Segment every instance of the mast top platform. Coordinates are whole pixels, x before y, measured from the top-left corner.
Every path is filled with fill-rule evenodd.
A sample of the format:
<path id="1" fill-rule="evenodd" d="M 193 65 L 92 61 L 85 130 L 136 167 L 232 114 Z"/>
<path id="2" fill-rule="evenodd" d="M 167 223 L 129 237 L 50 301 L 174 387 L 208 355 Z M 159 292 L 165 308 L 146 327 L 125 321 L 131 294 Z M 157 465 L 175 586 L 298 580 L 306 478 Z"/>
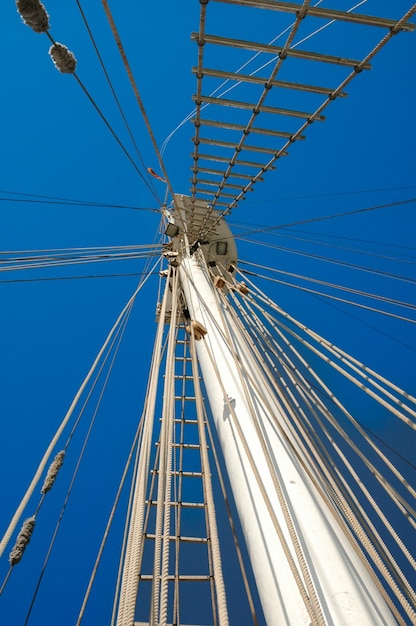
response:
<path id="1" fill-rule="evenodd" d="M 212 209 L 206 201 L 192 199 L 187 195 L 175 194 L 175 209 L 171 214 L 167 231 L 172 233 L 172 251 L 178 253 L 176 260 L 178 264 L 184 254 L 193 255 L 196 250 L 200 249 L 213 274 L 223 276 L 227 273 L 233 271 L 238 259 L 236 243 L 233 235 L 226 221 L 221 215 L 220 211 Z M 169 229 L 170 224 L 175 228 Z"/>

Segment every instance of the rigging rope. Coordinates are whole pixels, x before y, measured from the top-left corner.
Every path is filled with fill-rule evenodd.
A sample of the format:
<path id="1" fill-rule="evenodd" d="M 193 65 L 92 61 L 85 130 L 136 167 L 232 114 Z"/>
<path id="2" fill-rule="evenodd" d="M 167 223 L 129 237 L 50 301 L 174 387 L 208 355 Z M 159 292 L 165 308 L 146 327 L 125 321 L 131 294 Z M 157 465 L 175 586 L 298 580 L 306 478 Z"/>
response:
<path id="1" fill-rule="evenodd" d="M 336 218 L 379 210 L 386 208 L 392 208 L 397 206 L 401 206 L 409 204 L 413 204 L 416 202 L 416 198 L 411 198 L 403 200 L 396 201 L 368 207 L 321 216 L 299 220 L 283 224 L 268 226 L 263 226 L 255 229 L 251 229 L 238 235 L 238 238 L 242 238 L 246 235 L 257 233 L 272 231 L 280 229 L 289 228 L 296 226 L 323 221 Z"/>
<path id="2" fill-rule="evenodd" d="M 63 450 L 59 455 L 65 454 L 79 424 L 87 405 L 98 382 L 113 348 L 115 347 L 114 353 L 98 399 L 80 452 L 66 494 L 44 561 L 30 605 L 28 609 L 24 625 L 27 626 L 35 602 L 59 531 L 63 517 L 71 495 L 73 487 L 79 471 L 84 455 L 96 418 L 116 358 L 121 344 L 132 309 L 133 303 L 132 303 L 118 328 L 116 333 L 113 338 L 108 350 L 98 371 L 76 421 L 70 433 Z M 48 470 L 48 475 L 50 470 L 54 471 L 54 464 L 58 457 L 58 466 L 60 461 L 58 454 Z M 37 514 L 43 501 L 38 505 Z M 41 492 L 44 493 L 43 487 Z"/>
<path id="3" fill-rule="evenodd" d="M 147 171 L 147 169 L 135 140 L 132 132 L 122 108 L 121 104 L 106 68 L 102 57 L 99 51 L 98 47 L 91 30 L 80 2 L 80 0 L 75 0 L 78 7 L 92 43 L 98 58 L 106 79 L 111 91 L 121 116 L 128 133 L 138 156 L 144 171 Z M 149 176 L 147 176 L 148 182 L 153 191 L 155 198 L 157 195 L 155 188 L 152 181 Z"/>
<path id="4" fill-rule="evenodd" d="M 137 470 L 133 480 L 134 484 L 134 491 L 131 515 L 129 522 L 129 532 L 124 556 L 123 575 L 119 598 L 117 622 L 117 626 L 133 623 L 134 619 L 137 588 L 137 581 L 140 570 L 144 539 L 143 530 L 147 485 L 150 466 L 150 457 L 156 401 L 158 376 L 162 355 L 162 344 L 164 321 L 167 305 L 168 290 L 166 290 L 163 299 L 152 358 L 146 399 L 143 437 L 138 459 Z"/>
<path id="5" fill-rule="evenodd" d="M 254 603 L 242 554 L 230 505 L 221 469 L 214 439 L 212 433 L 208 418 L 204 410 L 204 420 L 208 432 L 210 447 L 211 448 L 222 493 L 232 534 L 244 586 L 247 597 L 254 626 L 258 626 L 258 622 Z"/>
<path id="6" fill-rule="evenodd" d="M 115 514 L 122 492 L 133 457 L 133 454 L 136 447 L 140 445 L 140 440 L 143 430 L 143 415 L 140 420 L 133 440 L 118 487 L 111 511 L 110 512 L 107 523 L 90 578 L 87 589 L 85 593 L 81 608 L 77 619 L 76 626 L 80 625 L 83 618 L 95 579 L 96 575 L 108 537 L 114 518 Z"/>
<path id="7" fill-rule="evenodd" d="M 176 326 L 178 307 L 177 295 L 179 274 L 175 267 L 171 269 L 172 299 L 171 322 L 168 333 L 162 415 L 162 421 L 160 439 L 156 519 L 153 576 L 151 600 L 150 626 L 156 626 L 167 623 L 168 597 L 168 577 L 171 503 L 172 463 L 172 447 L 175 391 L 174 386 L 174 366 L 176 335 Z"/>
<path id="8" fill-rule="evenodd" d="M 219 626 L 228 626 L 229 621 L 228 614 L 225 589 L 222 571 L 221 558 L 221 552 L 218 534 L 214 499 L 213 495 L 207 443 L 205 429 L 205 418 L 203 408 L 203 398 L 200 386 L 195 341 L 195 335 L 194 326 L 191 325 L 190 347 L 192 362 L 192 372 L 196 401 L 196 405 L 199 439 L 201 455 L 201 466 L 204 484 L 204 489 L 207 511 L 207 522 L 212 553 L 216 594 L 218 606 Z"/>
<path id="9" fill-rule="evenodd" d="M 299 571 L 282 527 L 279 521 L 263 482 L 264 478 L 260 474 L 255 460 L 252 454 L 250 446 L 245 436 L 236 414 L 232 403 L 227 393 L 216 363 L 215 358 L 210 349 L 209 343 L 204 339 L 203 345 L 216 376 L 226 406 L 233 421 L 233 424 L 240 439 L 258 487 L 281 545 L 284 554 L 306 609 L 311 619 L 313 625 L 324 624 L 320 605 L 313 589 L 313 586 L 308 575 L 306 575 L 306 581 L 307 587 L 305 587 L 300 571 Z M 229 343 L 222 330 L 212 319 L 218 330 L 225 340 L 225 344 L 230 349 Z M 265 448 L 266 461 L 268 459 L 267 447 Z M 298 558 L 301 558 L 300 552 L 296 551 Z M 301 573 L 307 574 L 305 567 Z M 252 414 L 252 418 L 255 422 L 255 414 Z M 209 309 L 206 308 L 208 314 L 211 315 Z M 269 475 L 273 478 L 273 472 Z M 192 280 L 190 276 L 187 277 Z"/>
<path id="10" fill-rule="evenodd" d="M 348 293 L 352 293 L 361 296 L 399 306 L 416 310 L 416 305 L 391 298 L 370 292 L 364 291 L 325 281 L 317 279 L 307 276 L 259 264 L 240 259 L 238 263 L 266 270 L 272 273 L 276 273 L 314 283 L 327 287 L 344 291 Z M 253 273 L 255 276 L 269 280 L 269 277 Z M 293 283 L 292 287 L 297 287 L 297 285 Z M 321 293 L 321 295 L 325 295 L 325 293 Z M 252 272 L 246 272 L 250 274 Z"/>
<path id="11" fill-rule="evenodd" d="M 416 319 L 409 318 L 401 315 L 396 314 L 374 307 L 336 296 L 328 294 L 322 291 L 315 290 L 285 281 L 270 277 L 263 276 L 258 274 L 253 274 L 256 276 L 267 280 L 273 282 L 294 288 L 302 291 L 347 304 L 360 308 L 384 315 L 385 316 L 394 318 L 409 323 L 416 324 Z M 251 272 L 244 271 L 246 272 L 242 272 L 246 278 Z"/>
<path id="12" fill-rule="evenodd" d="M 378 564 L 379 569 L 388 582 L 408 615 L 412 618 L 414 617 L 414 612 L 406 600 L 399 591 L 390 574 L 377 555 L 373 550 L 372 546 L 365 542 L 366 548 L 368 551 L 369 549 L 372 556 Z M 408 597 L 413 597 L 414 602 L 413 591 L 408 584 L 401 571 L 397 566 L 397 565 L 392 557 L 390 561 L 391 566 L 398 571 L 396 580 L 405 587 L 405 592 Z M 405 555 L 409 558 L 409 553 L 401 541 L 399 539 L 400 546 L 404 551 Z M 385 555 L 389 554 L 383 543 L 377 542 L 380 544 L 380 548 Z M 261 330 L 259 337 L 260 337 L 264 334 L 264 330 Z M 398 538 L 393 531 L 393 535 L 397 542 Z M 388 524 L 387 528 L 392 530 L 391 526 Z M 355 525 L 356 529 L 360 527 Z M 396 612 L 396 618 L 397 616 L 397 610 Z M 402 620 L 398 620 L 402 623 Z"/>
<path id="13" fill-rule="evenodd" d="M 45 452 L 35 473 L 33 478 L 0 542 L 0 557 L 2 555 L 19 520 L 31 497 L 36 486 L 39 481 L 52 452 L 71 417 L 74 410 L 83 392 L 97 367 L 100 360 L 125 313 L 134 301 L 137 295 L 150 276 L 150 273 L 139 285 L 123 309 L 110 331 L 103 345 L 97 355 L 91 367 L 73 400 L 68 410 Z"/>
<path id="14" fill-rule="evenodd" d="M 124 65 L 143 118 L 160 166 L 165 180 L 172 197 L 174 200 L 174 193 L 160 152 L 149 120 L 141 98 L 129 63 L 119 34 L 107 0 L 101 0 L 105 13 Z"/>
<path id="15" fill-rule="evenodd" d="M 285 369 L 289 378 L 305 399 L 307 394 L 310 398 L 308 402 L 309 409 L 315 417 L 331 443 L 338 450 L 338 454 L 344 458 L 344 462 L 348 467 L 349 471 L 353 474 L 358 485 L 365 494 L 402 551 L 412 565 L 415 561 L 371 496 L 350 465 L 320 420 L 314 407 L 321 412 L 324 417 L 334 424 L 334 417 L 293 362 L 283 350 L 281 346 L 273 339 L 266 328 L 252 310 L 249 304 L 245 302 L 248 314 L 251 315 L 251 325 L 259 340 L 267 339 L 266 345 L 268 350 L 272 349 Z M 305 361 L 283 335 L 281 331 L 277 331 L 279 336 L 303 365 L 307 365 Z M 351 439 L 345 434 L 337 422 L 336 429 L 347 443 L 352 443 Z M 301 412 L 306 423 L 310 423 L 303 409 L 297 403 L 296 410 Z M 268 376 L 272 385 L 276 387 L 275 378 L 272 371 Z M 309 436 L 316 437 L 315 429 L 310 425 Z M 343 474 L 337 470 L 340 478 L 349 490 L 348 483 L 344 482 Z M 349 414 L 337 399 L 337 407 L 341 406 L 345 415 Z M 372 444 L 364 432 L 360 431 L 366 442 Z M 241 306 L 234 295 L 233 299 L 242 313 Z M 325 447 L 321 447 L 321 453 L 325 456 L 327 452 Z M 281 355 L 284 361 L 274 351 L 275 347 Z M 319 463 L 320 456 L 318 452 L 316 459 Z M 302 422 L 298 422 L 298 426 L 302 429 Z M 291 416 L 296 419 L 296 411 Z M 331 467 L 336 467 L 332 460 Z M 401 571 L 398 578 L 403 578 Z M 286 383 L 285 385 L 288 393 L 290 394 Z M 328 401 L 334 399 L 327 396 Z M 281 374 L 279 379 L 284 382 Z M 315 375 L 316 379 L 320 382 L 319 378 Z M 383 460 L 385 455 L 380 455 Z M 390 561 L 394 563 L 392 556 Z M 270 360 L 272 367 L 274 363 Z M 243 317 L 247 321 L 247 316 Z"/>

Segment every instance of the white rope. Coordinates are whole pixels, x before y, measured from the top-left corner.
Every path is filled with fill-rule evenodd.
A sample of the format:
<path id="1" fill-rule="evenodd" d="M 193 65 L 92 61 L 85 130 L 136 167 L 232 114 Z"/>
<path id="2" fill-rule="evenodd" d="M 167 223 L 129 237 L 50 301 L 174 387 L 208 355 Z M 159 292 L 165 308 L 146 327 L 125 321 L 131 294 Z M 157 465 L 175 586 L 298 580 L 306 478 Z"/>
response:
<path id="1" fill-rule="evenodd" d="M 227 335 L 227 342 L 239 373 L 240 381 L 252 419 L 270 474 L 287 528 L 289 532 L 293 547 L 301 569 L 308 593 L 313 613 L 312 622 L 318 624 L 326 624 L 321 604 L 318 597 L 313 579 L 305 557 L 297 531 L 280 481 L 261 427 L 258 420 L 256 411 L 246 385 L 245 378 L 250 380 L 256 393 L 263 401 L 267 407 L 270 415 L 273 415 L 273 410 L 264 394 L 256 384 L 254 378 L 254 373 L 248 371 L 238 356 L 238 352 L 228 327 L 223 310 L 219 307 L 220 312 Z M 234 315 L 234 323 L 237 324 L 243 336 L 247 339 L 247 335 L 238 318 Z M 262 362 L 256 348 L 252 343 L 251 348 L 255 355 L 255 364 Z M 257 367 L 257 374 L 260 380 L 264 380 L 264 387 L 267 387 L 267 382 L 259 367 Z M 227 306 L 228 313 L 232 315 L 235 311 Z M 225 304 L 225 294 L 220 291 L 223 300 Z M 286 413 L 280 405 L 281 413 Z"/>
<path id="2" fill-rule="evenodd" d="M 227 512 L 236 552 L 243 581 L 253 621 L 253 626 L 258 626 L 258 622 L 255 609 L 254 603 L 242 554 L 230 505 L 219 461 L 215 443 L 206 413 L 204 412 L 204 419 L 206 423 L 206 427 L 208 432 L 209 440 L 222 493 Z"/>
<path id="3" fill-rule="evenodd" d="M 342 285 L 314 278 L 301 274 L 290 272 L 276 268 L 269 267 L 256 263 L 240 260 L 238 263 L 255 267 L 292 278 L 299 279 L 337 290 L 343 291 L 367 298 L 376 300 L 393 305 L 414 310 L 416 309 L 416 305 L 377 294 L 371 292 L 360 290 Z M 275 282 L 271 277 L 259 274 L 256 274 L 256 277 Z M 284 281 L 276 281 L 296 288 L 300 287 L 295 283 L 288 283 Z M 326 296 L 326 292 L 321 292 L 321 295 Z M 351 304 L 357 304 L 352 302 L 351 302 Z"/>
<path id="4" fill-rule="evenodd" d="M 354 449 L 355 445 L 342 429 L 329 410 L 298 369 L 281 347 L 268 332 L 265 326 L 262 323 L 259 327 L 259 339 L 262 340 L 267 334 L 269 340 L 267 344 L 269 349 L 274 352 L 285 369 L 288 377 L 295 381 L 294 375 L 298 378 L 298 382 L 294 382 L 300 393 L 304 396 L 305 392 L 309 394 L 315 407 L 317 407 L 325 416 L 330 418 L 330 422 L 348 444 Z M 300 362 L 313 376 L 328 396 L 352 423 L 367 443 L 392 472 L 398 480 L 406 486 L 408 485 L 401 474 L 389 460 L 373 442 L 352 416 L 341 402 L 330 392 L 321 379 L 279 329 L 275 328 L 282 341 L 286 344 Z M 409 552 L 380 509 L 373 498 L 371 502 L 373 507 L 379 515 L 385 525 L 408 560 L 413 566 L 413 559 Z M 273 345 L 289 364 L 287 366 L 274 351 Z M 247 306 L 259 325 L 261 323 L 246 301 Z M 360 452 L 362 458 L 367 465 L 368 463 L 367 457 Z M 371 472 L 375 473 L 375 469 L 372 464 L 368 465 Z M 363 485 L 358 483 L 361 489 L 365 489 Z M 299 380 L 304 382 L 299 387 Z M 305 421 L 307 416 L 303 413 Z M 297 425 L 301 428 L 301 422 Z M 309 408 L 313 411 L 311 404 Z M 370 499 L 372 494 L 368 494 Z M 310 431 L 313 432 L 312 426 Z"/>
<path id="5" fill-rule="evenodd" d="M 367 551 L 371 553 L 373 559 L 381 573 L 391 588 L 408 615 L 413 615 L 411 607 L 403 595 L 398 588 L 392 576 L 385 566 L 378 552 L 369 541 L 357 519 L 353 514 L 344 497 L 340 491 L 336 483 L 326 473 L 327 479 L 332 484 L 333 488 L 338 495 L 339 500 L 342 504 L 343 510 L 349 511 L 350 521 L 358 537 L 361 536 L 361 540 Z M 414 593 L 400 568 L 380 537 L 375 528 L 363 510 L 359 507 L 360 512 L 364 517 L 373 531 L 373 535 L 384 553 L 388 558 L 392 570 L 397 572 L 397 578 L 405 589 L 408 596 L 414 603 Z M 316 414 L 311 404 L 308 406 L 314 414 L 332 444 L 337 450 L 339 455 L 343 460 L 353 477 L 366 495 L 368 494 L 361 482 L 344 456 L 328 433 Z M 310 386 L 308 387 L 313 394 L 313 401 L 316 407 L 316 403 L 326 416 L 330 416 L 332 423 L 334 423 L 334 418 L 319 399 Z M 345 480 L 341 472 L 335 467 L 339 479 L 343 482 L 350 494 L 353 500 L 358 503 L 348 484 Z M 293 375 L 295 371 L 303 380 L 307 386 L 307 382 L 297 369 L 292 367 L 288 372 L 293 381 Z M 320 454 L 318 453 L 315 457 L 317 462 L 322 466 L 322 449 Z M 392 534 L 395 539 L 399 539 L 397 535 L 393 530 L 390 524 L 387 524 L 387 528 Z M 401 541 L 399 546 L 404 548 L 406 557 L 411 556 Z M 379 510 L 370 495 L 369 499 L 371 504 L 374 503 L 376 512 Z M 342 433 L 345 440 L 345 434 L 338 426 L 338 432 Z M 301 411 L 306 422 L 308 417 Z M 360 552 L 359 554 L 363 561 L 363 556 Z M 314 434 L 313 427 L 310 431 Z M 299 406 L 297 410 L 301 410 Z"/>
<path id="6" fill-rule="evenodd" d="M 204 491 L 206 503 L 207 519 L 212 554 L 213 568 L 218 609 L 219 626 L 228 626 L 229 623 L 226 594 L 223 577 L 221 558 L 221 552 L 218 534 L 214 499 L 213 495 L 211 475 L 205 429 L 202 395 L 200 385 L 197 358 L 195 344 L 195 336 L 193 327 L 191 324 L 191 336 L 190 347 L 192 362 L 192 370 L 196 402 L 196 407 L 201 458 L 201 465 L 203 477 Z"/>
<path id="7" fill-rule="evenodd" d="M 153 434 L 153 426 L 158 384 L 158 377 L 160 366 L 162 350 L 162 341 L 164 329 L 164 321 L 167 305 L 167 300 L 169 292 L 167 283 L 162 303 L 159 322 L 157 330 L 150 371 L 148 393 L 146 400 L 144 430 L 135 480 L 135 488 L 126 549 L 124 557 L 123 575 L 119 600 L 117 626 L 133 626 L 137 591 L 137 584 L 143 547 L 143 528 L 146 494 Z"/>
<path id="8" fill-rule="evenodd" d="M 170 539 L 171 501 L 172 467 L 172 460 L 175 398 L 175 350 L 177 334 L 178 300 L 178 285 L 179 273 L 175 269 L 172 284 L 172 296 L 171 325 L 169 331 L 166 365 L 165 388 L 162 419 L 166 426 L 166 431 L 165 435 L 167 447 L 165 468 L 161 468 L 164 474 L 164 498 L 163 541 L 160 596 L 160 604 L 158 626 L 166 626 L 168 609 L 168 586 Z M 161 473 L 159 469 L 159 482 L 161 478 Z M 152 583 L 155 584 L 155 576 Z"/>
<path id="9" fill-rule="evenodd" d="M 301 339 L 302 343 L 310 350 L 352 382 L 389 411 L 413 429 L 416 429 L 416 423 L 381 397 L 371 389 L 359 381 L 336 363 L 305 340 Z M 244 275 L 245 278 L 260 296 L 263 301 L 264 301 L 281 315 L 287 319 L 309 336 L 313 337 L 315 341 L 329 350 L 329 346 L 334 345 L 324 341 L 319 335 L 312 331 L 305 325 L 301 323 L 272 301 L 262 292 Z M 399 401 L 396 402 L 405 410 L 411 412 L 411 409 Z"/>
<path id="10" fill-rule="evenodd" d="M 287 560 L 300 594 L 314 626 L 316 624 L 314 612 L 311 606 L 309 598 L 301 577 L 291 553 L 289 546 L 286 541 L 284 534 L 263 484 L 263 480 L 258 471 L 255 460 L 251 454 L 250 447 L 243 433 L 231 402 L 228 397 L 216 365 L 215 360 L 209 349 L 206 340 L 202 343 L 205 347 L 223 394 L 225 403 L 229 412 L 242 443 L 249 462 L 258 486 L 264 501 Z"/>
<path id="11" fill-rule="evenodd" d="M 224 401 L 232 417 L 234 425 L 240 438 L 260 491 L 283 549 L 285 555 L 302 598 L 310 616 L 313 624 L 322 623 L 315 618 L 315 613 L 295 562 L 267 493 L 264 488 L 262 477 L 259 474 L 255 460 L 252 456 L 249 445 L 243 433 L 233 407 L 227 395 L 216 365 L 215 360 L 209 349 L 207 341 L 204 340 L 203 345 L 205 347 L 224 397 Z M 190 281 L 192 282 L 192 278 L 188 276 Z M 207 312 L 209 315 L 209 308 Z M 218 329 L 221 334 L 221 330 Z"/>
<path id="12" fill-rule="evenodd" d="M 414 490 L 404 478 L 394 465 L 387 459 L 375 445 L 352 415 L 346 411 L 342 404 L 338 403 L 336 397 L 317 375 L 315 371 L 303 360 L 303 364 L 319 383 L 324 390 L 328 395 L 337 405 L 354 425 L 366 441 L 389 468 L 405 489 L 413 494 Z M 397 505 L 408 518 L 409 522 L 413 525 L 416 524 L 415 520 L 408 514 L 410 513 L 415 517 L 416 513 L 410 505 L 399 493 L 369 461 L 354 443 L 350 440 L 350 445 L 359 456 L 364 463 L 370 468 L 372 473 Z M 277 320 L 273 318 L 263 309 L 261 309 L 266 318 L 269 322 L 273 321 L 284 329 L 288 333 L 293 336 L 302 343 L 304 343 L 301 337 Z M 254 301 L 253 305 L 258 306 Z"/>
<path id="13" fill-rule="evenodd" d="M 143 416 L 142 416 L 135 434 L 120 481 L 114 501 L 107 523 L 96 559 L 80 611 L 77 619 L 76 626 L 80 625 L 82 621 L 87 603 L 88 602 L 97 571 L 100 563 L 103 552 L 120 498 L 131 463 L 133 456 L 134 450 L 140 439 L 143 428 Z"/>

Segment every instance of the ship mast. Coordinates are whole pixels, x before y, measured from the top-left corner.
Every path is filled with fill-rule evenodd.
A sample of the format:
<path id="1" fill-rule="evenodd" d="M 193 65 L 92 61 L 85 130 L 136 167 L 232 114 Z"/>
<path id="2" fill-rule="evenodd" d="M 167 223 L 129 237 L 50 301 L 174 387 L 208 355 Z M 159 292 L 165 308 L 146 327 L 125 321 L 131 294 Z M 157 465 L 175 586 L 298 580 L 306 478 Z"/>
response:
<path id="1" fill-rule="evenodd" d="M 206 335 L 196 345 L 200 366 L 249 553 L 267 623 L 298 625 L 320 623 L 375 625 L 395 623 L 371 576 L 361 562 L 313 482 L 313 474 L 285 425 L 281 402 L 272 389 L 262 370 L 261 354 L 255 354 L 230 314 L 229 308 L 219 297 L 207 264 L 213 264 L 213 245 L 224 242 L 224 248 L 233 248 L 232 236 L 223 219 L 212 237 L 216 244 L 207 242 L 191 255 L 185 238 L 185 251 L 180 268 L 180 276 L 191 318 L 206 329 Z M 217 268 L 227 268 L 231 259 L 229 254 L 217 256 Z M 178 200 L 186 220 L 191 209 L 187 197 Z"/>
<path id="2" fill-rule="evenodd" d="M 343 625 L 392 625 L 396 622 L 358 547 L 334 512 L 335 508 L 319 474 L 306 456 L 287 422 L 284 398 L 279 396 L 265 372 L 262 354 L 239 326 L 225 295 L 228 290 L 248 293 L 247 286 L 235 281 L 234 274 L 237 262 L 236 244 L 226 223 L 214 210 L 210 215 L 209 234 L 202 242 L 193 239 L 206 211 L 205 203 L 176 195 L 175 208 L 168 231 L 173 234 L 172 245 L 166 254 L 170 264 L 165 296 L 159 312 L 159 329 L 165 321 L 171 322 L 169 334 L 173 336 L 176 321 L 185 315 L 191 351 L 195 350 L 241 524 L 266 622 L 299 626 L 326 624 Z M 127 602 L 134 608 L 137 590 L 138 564 L 132 567 L 130 562 L 125 568 L 120 605 L 119 626 L 131 626 L 134 612 L 123 609 Z M 138 503 L 146 504 L 146 480 L 144 467 L 139 467 L 136 489 L 139 493 L 130 523 L 130 542 L 135 545 L 128 553 L 139 553 L 143 534 L 143 517 L 134 513 Z M 172 460 L 158 470 L 160 510 L 159 534 L 163 543 L 162 518 L 172 503 L 166 500 L 166 485 L 171 483 Z M 160 571 L 153 573 L 152 607 L 160 607 L 161 575 Z M 159 447 L 160 457 L 167 459 L 167 432 L 172 426 L 162 426 Z M 217 566 L 215 591 L 219 608 L 223 591 L 220 562 Z M 149 625 L 166 623 L 166 612 L 151 609 Z M 225 604 L 222 614 L 219 610 L 219 624 L 228 624 Z M 197 403 L 203 399 L 198 388 L 195 392 Z M 173 344 L 168 340 L 167 352 L 173 350 Z M 170 378 L 165 373 L 165 390 Z M 164 532 L 171 532 L 169 523 Z M 158 588 L 156 604 L 153 598 Z"/>

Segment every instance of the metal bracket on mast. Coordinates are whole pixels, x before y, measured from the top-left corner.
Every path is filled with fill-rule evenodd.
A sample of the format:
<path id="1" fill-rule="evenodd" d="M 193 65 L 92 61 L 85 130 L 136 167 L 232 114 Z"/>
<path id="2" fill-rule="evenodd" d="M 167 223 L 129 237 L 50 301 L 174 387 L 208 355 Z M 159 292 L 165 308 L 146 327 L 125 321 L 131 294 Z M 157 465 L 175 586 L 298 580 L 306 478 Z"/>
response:
<path id="1" fill-rule="evenodd" d="M 208 204 L 202 200 L 193 201 L 190 197 L 178 194 L 175 197 L 175 210 L 167 215 L 168 223 L 164 233 L 170 238 L 169 249 L 164 251 L 163 256 L 171 266 L 178 267 L 181 263 L 184 255 L 193 256 L 197 250 L 200 250 L 211 273 L 214 281 L 217 277 L 221 282 L 216 281 L 215 286 L 226 290 L 237 263 L 237 250 L 234 238 L 228 225 L 223 218 L 219 219 L 220 211 L 211 210 Z M 165 322 L 170 322 L 171 301 L 167 304 Z M 206 234 L 202 240 L 198 238 L 198 234 L 203 226 Z M 165 270 L 161 275 L 166 278 L 169 273 Z M 159 306 L 156 313 L 157 322 L 159 318 Z"/>

